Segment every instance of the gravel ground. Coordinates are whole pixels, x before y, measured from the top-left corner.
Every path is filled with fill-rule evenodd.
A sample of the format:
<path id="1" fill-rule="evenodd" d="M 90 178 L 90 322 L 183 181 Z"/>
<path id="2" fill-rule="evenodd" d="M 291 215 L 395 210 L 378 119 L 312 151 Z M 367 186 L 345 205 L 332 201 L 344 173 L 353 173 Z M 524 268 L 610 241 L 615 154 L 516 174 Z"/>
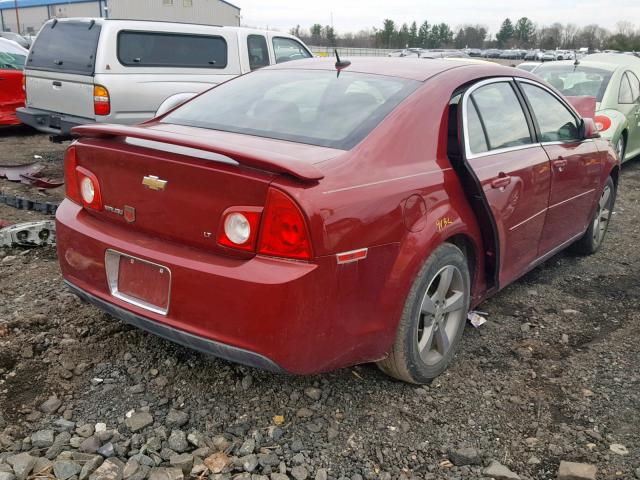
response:
<path id="1" fill-rule="evenodd" d="M 261 479 L 459 479 L 474 478 L 519 479 L 591 478 L 606 479 L 640 479 L 640 248 L 640 159 L 624 165 L 615 216 L 603 250 L 588 259 L 561 253 L 479 307 L 488 314 L 488 322 L 480 328 L 467 327 L 461 350 L 451 368 L 429 386 L 417 387 L 390 380 L 370 364 L 310 377 L 275 375 L 213 359 L 129 327 L 78 300 L 62 286 L 54 248 L 9 249 L 0 252 L 0 480 L 36 478 L 88 479 L 179 479 L 183 477 Z M 0 148 L 6 160 L 27 160 L 40 151 L 55 172 L 60 170 L 61 146 L 49 145 L 41 135 L 7 135 L 0 132 Z M 0 219 L 27 220 L 45 217 L 0 205 Z M 583 463 L 581 476 L 572 477 L 565 473 L 579 467 L 562 461 Z M 0 179 L 0 191 L 16 187 Z"/>

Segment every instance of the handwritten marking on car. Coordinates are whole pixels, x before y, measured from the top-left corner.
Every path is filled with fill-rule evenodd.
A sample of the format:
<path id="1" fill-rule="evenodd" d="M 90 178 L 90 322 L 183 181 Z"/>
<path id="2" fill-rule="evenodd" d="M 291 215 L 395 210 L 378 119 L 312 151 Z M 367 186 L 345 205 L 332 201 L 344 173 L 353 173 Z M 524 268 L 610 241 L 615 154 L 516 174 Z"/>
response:
<path id="1" fill-rule="evenodd" d="M 436 221 L 436 225 L 438 229 L 438 231 L 442 231 L 446 226 L 453 224 L 453 220 L 449 217 L 442 217 Z"/>

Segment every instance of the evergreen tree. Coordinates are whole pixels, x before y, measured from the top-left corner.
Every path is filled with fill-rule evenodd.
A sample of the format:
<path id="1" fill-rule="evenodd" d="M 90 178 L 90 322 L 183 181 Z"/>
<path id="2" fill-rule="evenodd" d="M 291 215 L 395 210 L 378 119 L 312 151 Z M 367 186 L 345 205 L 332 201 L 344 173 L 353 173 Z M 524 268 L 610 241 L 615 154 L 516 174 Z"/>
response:
<path id="1" fill-rule="evenodd" d="M 502 24 L 500 30 L 496 36 L 496 38 L 500 47 L 505 47 L 514 36 L 514 28 L 512 23 L 510 19 L 506 18 Z"/>

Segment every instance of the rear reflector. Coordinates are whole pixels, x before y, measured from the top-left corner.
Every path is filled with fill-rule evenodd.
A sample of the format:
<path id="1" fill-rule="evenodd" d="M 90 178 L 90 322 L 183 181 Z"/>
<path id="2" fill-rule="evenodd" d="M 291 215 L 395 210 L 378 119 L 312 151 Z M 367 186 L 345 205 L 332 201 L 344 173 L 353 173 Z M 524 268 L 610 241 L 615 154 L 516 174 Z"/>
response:
<path id="1" fill-rule="evenodd" d="M 94 85 L 94 111 L 95 115 L 105 116 L 110 114 L 110 98 L 108 90 L 104 87 L 100 85 Z"/>
<path id="2" fill-rule="evenodd" d="M 355 262 L 366 258 L 368 253 L 368 249 L 366 248 L 361 249 L 340 253 L 336 254 L 337 262 L 339 264 L 345 264 Z"/>

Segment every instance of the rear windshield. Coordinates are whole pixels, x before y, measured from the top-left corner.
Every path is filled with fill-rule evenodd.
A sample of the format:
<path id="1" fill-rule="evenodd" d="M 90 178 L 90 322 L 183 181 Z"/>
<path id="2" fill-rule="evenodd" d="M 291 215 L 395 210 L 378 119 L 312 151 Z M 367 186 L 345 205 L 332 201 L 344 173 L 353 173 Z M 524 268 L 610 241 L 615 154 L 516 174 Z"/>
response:
<path id="1" fill-rule="evenodd" d="M 121 31 L 118 36 L 118 59 L 123 65 L 135 67 L 167 67 L 190 68 L 225 68 L 227 64 L 227 44 L 224 38 L 217 36 L 194 35 L 152 32 Z"/>
<path id="2" fill-rule="evenodd" d="M 597 102 L 601 102 L 613 72 L 602 69 L 587 66 L 561 65 L 541 65 L 534 73 L 542 78 L 557 89 L 564 95 L 569 96 L 590 96 L 595 97 Z"/>
<path id="3" fill-rule="evenodd" d="M 27 60 L 27 68 L 33 69 L 85 75 L 93 75 L 95 59 L 101 27 L 93 22 L 54 21 L 45 25 L 38 35 Z"/>
<path id="4" fill-rule="evenodd" d="M 416 81 L 386 76 L 344 72 L 338 75 L 333 71 L 282 70 L 260 70 L 220 85 L 180 107 L 161 120 L 166 123 L 198 127 L 342 149 L 350 149 L 363 139 L 390 112 L 421 84 Z"/>

